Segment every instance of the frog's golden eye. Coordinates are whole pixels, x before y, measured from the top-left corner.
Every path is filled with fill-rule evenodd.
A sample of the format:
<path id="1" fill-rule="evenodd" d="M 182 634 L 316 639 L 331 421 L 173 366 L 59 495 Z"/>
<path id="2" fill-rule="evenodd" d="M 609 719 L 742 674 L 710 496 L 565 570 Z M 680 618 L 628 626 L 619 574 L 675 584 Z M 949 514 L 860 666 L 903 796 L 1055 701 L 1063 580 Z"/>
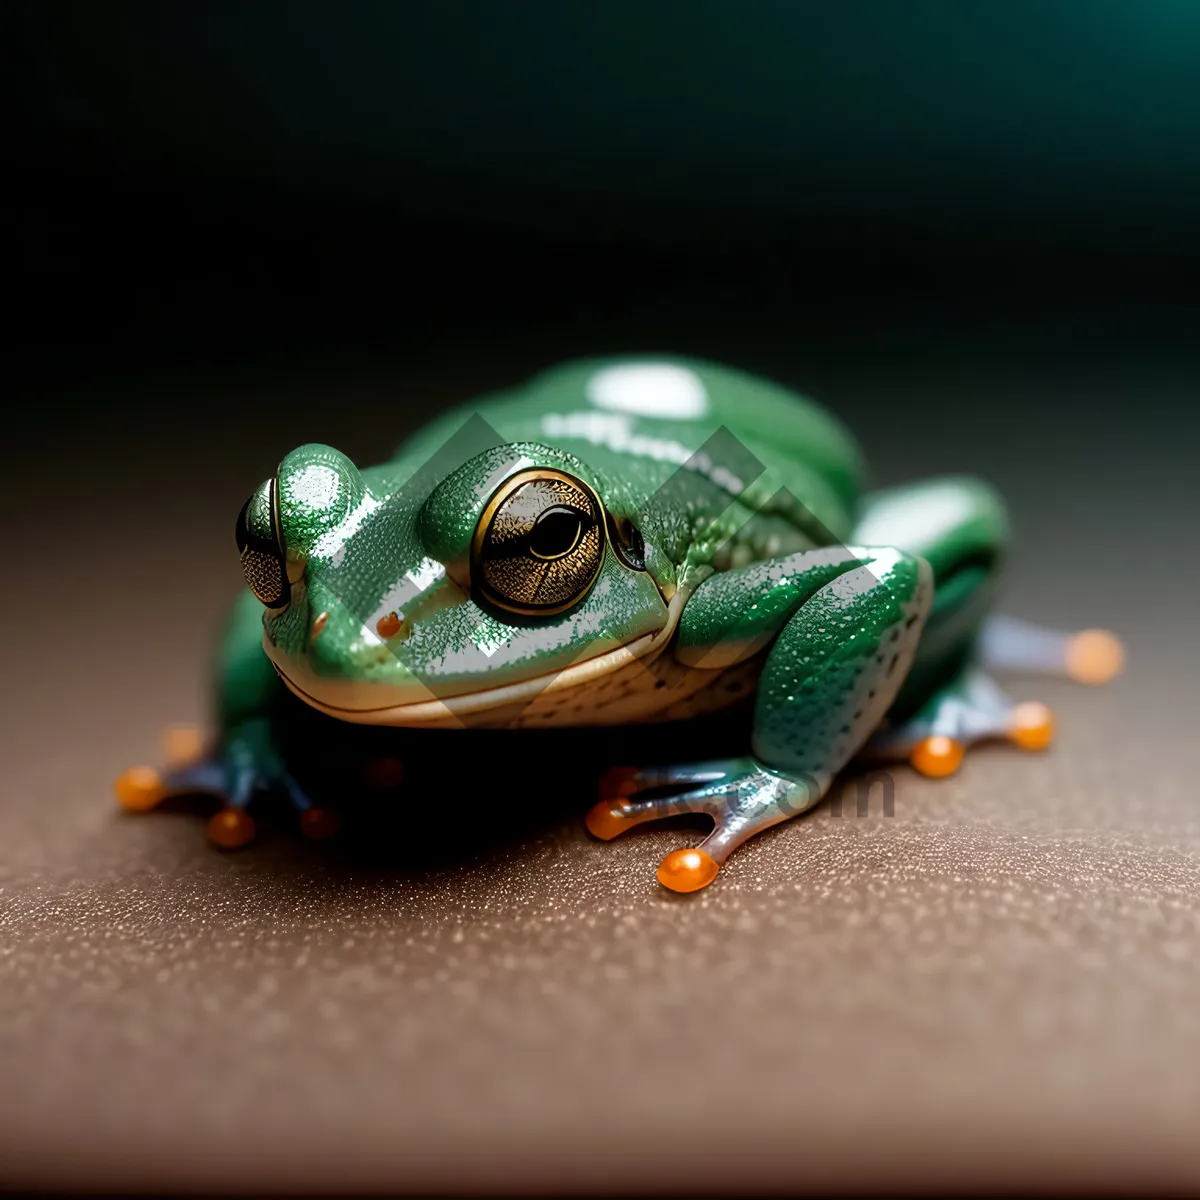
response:
<path id="1" fill-rule="evenodd" d="M 549 469 L 534 469 L 514 475 L 499 488 L 482 513 L 472 544 L 471 580 L 483 598 L 495 606 L 521 615 L 549 615 L 567 609 L 584 598 L 598 575 L 605 552 L 605 518 L 600 500 L 589 486 L 569 474 Z"/>

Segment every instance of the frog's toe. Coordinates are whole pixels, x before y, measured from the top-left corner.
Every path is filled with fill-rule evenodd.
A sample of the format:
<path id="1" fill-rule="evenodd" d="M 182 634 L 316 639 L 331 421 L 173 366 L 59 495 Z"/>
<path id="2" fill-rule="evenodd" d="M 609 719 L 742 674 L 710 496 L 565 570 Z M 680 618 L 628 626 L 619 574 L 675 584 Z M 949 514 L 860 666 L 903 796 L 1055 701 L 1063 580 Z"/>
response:
<path id="1" fill-rule="evenodd" d="M 1008 736 L 1013 743 L 1022 749 L 1033 751 L 1045 749 L 1050 745 L 1054 737 L 1055 725 L 1052 712 L 1046 705 L 1035 701 L 1029 701 L 1015 705 L 1009 716 Z"/>
<path id="2" fill-rule="evenodd" d="M 1057 631 L 1002 615 L 988 618 L 980 634 L 979 647 L 983 664 L 988 668 L 1064 677 L 1086 685 L 1104 685 L 1121 673 L 1125 663 L 1125 652 L 1121 640 L 1112 632 L 1102 629 L 1088 629 L 1073 633 Z"/>
<path id="3" fill-rule="evenodd" d="M 252 817 L 241 807 L 228 806 L 215 813 L 210 820 L 207 829 L 210 842 L 221 849 L 231 850 L 242 848 L 254 839 L 256 832 L 256 826 Z"/>
<path id="4" fill-rule="evenodd" d="M 640 801 L 629 798 L 602 799 L 586 814 L 585 823 L 589 833 L 601 840 L 609 841 L 637 825 L 675 815 L 700 813 L 711 815 L 713 806 L 709 798 L 698 794 L 686 794 L 681 796 L 661 797 Z"/>
<path id="5" fill-rule="evenodd" d="M 918 740 L 909 753 L 909 762 L 920 774 L 933 778 L 941 778 L 949 776 L 957 771 L 965 755 L 965 747 L 962 741 L 943 734 L 934 734 Z"/>
<path id="6" fill-rule="evenodd" d="M 253 819 L 246 810 L 255 793 L 261 786 L 260 778 L 252 768 L 244 766 L 230 768 L 215 760 L 206 760 L 173 774 L 180 791 L 201 794 L 212 794 L 225 799 L 225 806 L 210 818 L 207 829 L 210 842 L 221 849 L 230 850 L 239 849 L 251 842 L 256 835 L 257 829 Z"/>
<path id="7" fill-rule="evenodd" d="M 162 736 L 162 748 L 163 760 L 170 770 L 181 770 L 200 762 L 205 756 L 206 740 L 202 730 L 198 726 L 187 724 L 178 724 L 167 727 Z"/>
<path id="8" fill-rule="evenodd" d="M 209 821 L 208 831 L 210 840 L 222 849 L 238 849 L 248 844 L 256 836 L 256 824 L 247 810 L 256 794 L 272 791 L 282 792 L 297 812 L 301 833 L 312 840 L 325 840 L 336 835 L 341 829 L 340 815 L 333 810 L 316 806 L 291 776 L 285 773 L 261 774 L 253 768 L 243 766 L 226 770 L 216 765 L 217 780 L 209 776 L 215 764 L 200 764 L 185 773 L 195 786 L 188 790 L 211 791 L 224 796 L 227 805 Z M 206 782 L 215 783 L 212 787 L 197 786 Z M 225 782 L 225 787 L 219 786 L 221 777 Z"/>
<path id="9" fill-rule="evenodd" d="M 701 847 L 674 850 L 665 856 L 658 867 L 656 877 L 663 886 L 675 892 L 688 893 L 702 889 L 714 880 L 721 866 Z"/>
<path id="10" fill-rule="evenodd" d="M 114 783 L 114 791 L 119 804 L 128 812 L 146 811 L 155 807 L 170 794 L 160 773 L 152 767 L 142 765 L 130 768 L 119 775 Z"/>
<path id="11" fill-rule="evenodd" d="M 684 893 L 700 890 L 710 884 L 733 852 L 755 835 L 808 809 L 821 798 L 829 781 L 806 776 L 794 776 L 766 768 L 752 760 L 720 782 L 709 786 L 691 795 L 703 798 L 716 826 L 699 846 L 673 850 L 659 864 L 657 880 L 669 890 Z"/>
<path id="12" fill-rule="evenodd" d="M 298 820 L 302 834 L 311 840 L 322 841 L 335 837 L 340 833 L 342 826 L 341 815 L 336 810 L 313 806 L 302 811 Z"/>
<path id="13" fill-rule="evenodd" d="M 714 829 L 699 846 L 680 848 L 668 854 L 659 865 L 656 878 L 664 887 L 677 892 L 693 892 L 710 885 L 731 853 L 755 834 L 812 806 L 824 791 L 817 779 L 797 778 L 766 768 L 750 757 L 683 767 L 637 772 L 627 778 L 614 797 L 602 799 L 588 814 L 587 825 L 592 834 L 606 841 L 643 822 L 683 813 L 707 815 L 713 819 Z M 639 799 L 636 792 L 623 795 L 632 787 L 646 789 L 671 786 L 685 781 L 701 785 L 678 795 Z"/>
<path id="14" fill-rule="evenodd" d="M 675 815 L 700 813 L 714 816 L 718 806 L 712 785 L 719 785 L 728 779 L 736 765 L 727 761 L 706 764 L 642 769 L 625 766 L 611 768 L 601 777 L 598 788 L 601 798 L 586 815 L 585 822 L 590 834 L 606 842 L 642 823 Z M 684 794 L 637 799 L 640 792 L 689 784 L 706 785 Z"/>
<path id="15" fill-rule="evenodd" d="M 611 768 L 603 773 L 598 780 L 598 790 L 602 800 L 615 800 L 629 797 L 645 786 L 639 782 L 643 773 L 639 768 L 626 765 L 619 765 Z"/>
<path id="16" fill-rule="evenodd" d="M 585 824 L 589 833 L 600 840 L 609 841 L 638 823 L 633 817 L 632 806 L 626 802 L 602 800 L 591 808 L 585 818 Z"/>
<path id="17" fill-rule="evenodd" d="M 610 768 L 598 780 L 598 790 L 602 800 L 610 801 L 627 799 L 643 791 L 683 785 L 703 785 L 717 783 L 729 777 L 732 772 L 742 769 L 744 764 L 739 760 L 718 760 L 705 763 L 641 768 L 623 765 Z"/>
<path id="18" fill-rule="evenodd" d="M 114 791 L 119 804 L 128 811 L 149 811 L 169 797 L 188 793 L 221 790 L 221 773 L 213 768 L 205 770 L 207 762 L 204 758 L 205 739 L 197 726 L 175 725 L 165 729 L 162 740 L 163 757 L 168 770 L 164 773 L 150 766 L 140 765 L 125 770 L 114 782 Z"/>
<path id="19" fill-rule="evenodd" d="M 1124 667 L 1125 655 L 1123 644 L 1115 634 L 1103 629 L 1092 629 L 1079 632 L 1071 637 L 1066 648 L 1065 659 L 1067 675 L 1076 682 L 1097 686 L 1105 684 L 1120 674 Z"/>
<path id="20" fill-rule="evenodd" d="M 197 743 L 188 735 L 170 735 L 174 745 L 167 748 L 169 758 L 187 762 L 163 773 L 145 765 L 129 769 L 115 780 L 115 793 L 121 806 L 129 811 L 147 811 L 170 797 L 210 795 L 221 799 L 223 806 L 208 822 L 209 841 L 223 849 L 238 849 L 253 840 L 257 826 L 247 810 L 258 795 L 271 791 L 283 791 L 299 814 L 301 829 L 309 838 L 324 839 L 333 836 L 340 827 L 340 817 L 330 810 L 316 807 L 291 777 L 276 767 L 264 767 L 238 754 L 196 758 Z"/>
<path id="21" fill-rule="evenodd" d="M 1005 738 L 1023 750 L 1035 751 L 1047 748 L 1054 738 L 1055 725 L 1052 712 L 1046 705 L 1033 701 L 1014 703 L 985 673 L 973 669 L 933 699 L 912 718 L 895 727 L 876 734 L 864 749 L 865 758 L 907 760 L 919 773 L 935 779 L 952 775 L 961 765 L 967 748 L 981 742 Z"/>
<path id="22" fill-rule="evenodd" d="M 148 811 L 170 797 L 194 794 L 221 794 L 224 790 L 224 774 L 220 766 L 210 759 L 162 773 L 150 766 L 137 766 L 124 771 L 114 782 L 114 791 L 119 804 L 128 811 Z"/>
<path id="23" fill-rule="evenodd" d="M 296 781 L 286 773 L 281 775 L 271 784 L 284 792 L 293 808 L 297 813 L 300 831 L 307 838 L 314 841 L 323 841 L 334 837 L 341 832 L 342 818 L 338 810 L 316 805 Z"/>
<path id="24" fill-rule="evenodd" d="M 641 768 L 623 765 L 610 768 L 598 780 L 597 789 L 602 801 L 617 802 L 627 800 L 640 792 L 662 787 L 697 782 L 696 768 L 684 767 L 667 767 Z"/>

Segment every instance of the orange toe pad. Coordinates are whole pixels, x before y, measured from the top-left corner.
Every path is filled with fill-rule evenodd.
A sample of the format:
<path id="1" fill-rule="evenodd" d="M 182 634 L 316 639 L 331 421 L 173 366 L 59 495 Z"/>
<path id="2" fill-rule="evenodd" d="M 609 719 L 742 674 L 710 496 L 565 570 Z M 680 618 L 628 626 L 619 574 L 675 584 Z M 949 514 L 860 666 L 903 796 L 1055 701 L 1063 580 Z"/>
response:
<path id="1" fill-rule="evenodd" d="M 1031 701 L 1016 705 L 1011 714 L 1010 737 L 1015 744 L 1024 750 L 1040 750 L 1047 747 L 1053 739 L 1054 725 L 1053 715 L 1045 705 L 1038 702 Z"/>
<path id="2" fill-rule="evenodd" d="M 1120 673 L 1124 664 L 1124 650 L 1121 642 L 1115 635 L 1105 630 L 1095 629 L 1079 632 L 1068 643 L 1066 655 L 1066 666 L 1069 676 L 1077 682 L 1094 685 L 1104 684 Z"/>
<path id="3" fill-rule="evenodd" d="M 678 849 L 666 855 L 660 864 L 657 873 L 658 881 L 669 890 L 684 893 L 696 891 L 711 883 L 719 871 L 719 866 L 707 852 L 699 848 Z"/>
<path id="4" fill-rule="evenodd" d="M 122 773 L 115 781 L 114 788 L 117 799 L 121 806 L 128 811 L 144 811 L 155 807 L 167 794 L 160 773 L 149 766 L 135 766 Z"/>
<path id="5" fill-rule="evenodd" d="M 596 803 L 588 812 L 585 821 L 588 831 L 594 836 L 605 841 L 611 840 L 630 826 L 631 808 L 617 799 L 610 800 L 605 799 Z"/>
<path id="6" fill-rule="evenodd" d="M 964 754 L 964 748 L 961 742 L 944 735 L 933 735 L 921 741 L 915 746 L 910 755 L 910 762 L 915 769 L 922 774 L 931 777 L 943 777 L 953 774 L 961 764 Z"/>
<path id="7" fill-rule="evenodd" d="M 213 843 L 223 849 L 238 849 L 252 840 L 255 834 L 255 825 L 253 819 L 241 809 L 227 808 L 216 813 L 210 820 L 208 826 L 208 836 Z"/>
<path id="8" fill-rule="evenodd" d="M 313 840 L 326 840 L 341 832 L 341 815 L 333 810 L 314 807 L 304 810 L 300 815 L 299 821 L 302 834 Z"/>
<path id="9" fill-rule="evenodd" d="M 189 766 L 201 758 L 205 749 L 205 739 L 201 730 L 195 725 L 175 725 L 167 728 L 162 735 L 163 754 L 168 768 L 177 769 Z"/>

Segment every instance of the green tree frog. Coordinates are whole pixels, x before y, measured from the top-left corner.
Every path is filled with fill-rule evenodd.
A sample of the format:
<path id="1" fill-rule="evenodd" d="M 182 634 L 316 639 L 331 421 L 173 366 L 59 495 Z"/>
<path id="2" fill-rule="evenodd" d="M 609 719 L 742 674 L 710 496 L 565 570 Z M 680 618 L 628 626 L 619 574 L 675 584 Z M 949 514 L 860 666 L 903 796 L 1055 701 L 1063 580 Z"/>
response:
<path id="1" fill-rule="evenodd" d="M 254 832 L 248 804 L 265 789 L 289 796 L 314 837 L 332 830 L 333 817 L 294 781 L 270 711 L 282 687 L 333 723 L 420 727 L 527 729 L 684 721 L 743 702 L 753 706 L 751 741 L 742 756 L 656 768 L 618 767 L 606 774 L 586 825 L 601 840 L 668 813 L 706 813 L 715 826 L 701 845 L 668 853 L 656 875 L 665 888 L 687 893 L 710 884 L 731 853 L 752 835 L 816 805 L 853 756 L 906 761 L 925 775 L 950 775 L 970 744 L 993 737 L 1038 750 L 1052 739 L 1052 716 L 1043 704 L 1011 702 L 986 672 L 996 668 L 1035 670 L 1101 683 L 1121 667 L 1121 644 L 1108 632 L 1056 633 L 990 614 L 1010 537 L 1004 504 L 985 482 L 956 476 L 866 492 L 861 452 L 843 424 L 820 406 L 780 386 L 703 360 L 635 358 L 574 362 L 438 417 L 403 444 L 392 461 L 363 470 L 330 446 L 309 443 L 291 452 L 253 493 L 237 519 L 237 543 L 248 587 L 233 610 L 220 654 L 217 685 L 220 731 L 211 753 L 165 772 L 136 767 L 118 779 L 117 794 L 127 808 L 150 808 L 169 793 L 212 790 L 225 800 L 209 827 L 218 845 L 241 846 Z"/>

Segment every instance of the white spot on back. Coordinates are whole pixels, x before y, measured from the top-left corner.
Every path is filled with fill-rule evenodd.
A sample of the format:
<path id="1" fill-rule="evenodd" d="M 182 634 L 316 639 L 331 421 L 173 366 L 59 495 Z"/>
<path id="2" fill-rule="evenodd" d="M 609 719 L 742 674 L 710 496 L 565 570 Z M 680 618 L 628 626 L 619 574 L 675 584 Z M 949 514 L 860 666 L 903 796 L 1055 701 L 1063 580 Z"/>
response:
<path id="1" fill-rule="evenodd" d="M 959 488 L 953 486 L 939 487 L 930 486 L 917 493 L 879 506 L 868 512 L 856 528 L 853 535 L 856 543 L 869 546 L 892 546 L 918 553 L 967 519 L 970 513 L 970 504 Z"/>
<path id="2" fill-rule="evenodd" d="M 708 410 L 708 397 L 701 379 L 691 370 L 674 364 L 646 362 L 622 364 L 603 369 L 592 376 L 586 386 L 588 398 L 596 406 L 613 411 L 658 418 L 683 419 L 702 417 Z"/>

